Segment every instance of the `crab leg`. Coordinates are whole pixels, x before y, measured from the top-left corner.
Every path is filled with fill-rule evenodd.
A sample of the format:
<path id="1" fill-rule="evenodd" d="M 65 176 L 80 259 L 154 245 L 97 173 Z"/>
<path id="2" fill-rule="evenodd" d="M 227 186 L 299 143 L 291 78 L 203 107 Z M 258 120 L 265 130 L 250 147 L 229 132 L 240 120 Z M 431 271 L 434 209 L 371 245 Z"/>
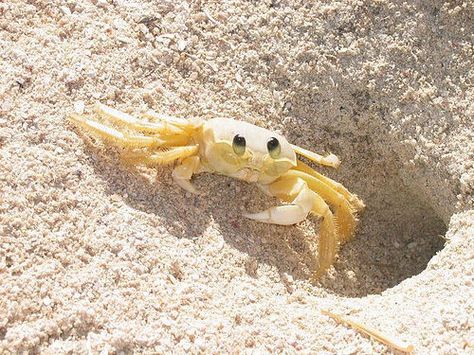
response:
<path id="1" fill-rule="evenodd" d="M 194 194 L 197 194 L 197 191 L 193 184 L 190 182 L 192 175 L 198 171 L 200 164 L 200 158 L 197 156 L 192 156 L 184 159 L 182 163 L 174 168 L 172 175 L 173 178 L 176 183 L 185 190 Z"/>
<path id="2" fill-rule="evenodd" d="M 310 188 L 305 180 L 300 177 L 288 175 L 284 175 L 275 182 L 263 187 L 266 192 L 287 202 L 291 202 L 291 204 L 282 206 L 273 207 L 262 212 L 254 214 L 248 214 L 244 216 L 261 222 L 286 225 L 298 223 L 306 218 L 310 211 L 322 218 L 320 227 L 319 254 L 319 268 L 314 276 L 317 277 L 324 273 L 334 261 L 338 246 L 335 219 L 330 209 L 321 196 L 320 196 Z"/>
<path id="3" fill-rule="evenodd" d="M 326 271 L 334 262 L 339 244 L 337 232 L 336 221 L 334 216 L 323 198 L 313 191 L 303 178 L 290 175 L 288 173 L 269 186 L 268 191 L 284 201 L 290 202 L 296 190 L 291 188 L 298 185 L 304 187 L 304 189 L 310 192 L 312 200 L 311 212 L 321 217 L 318 248 L 319 269 L 312 275 L 317 278 L 326 272 Z"/>
<path id="4" fill-rule="evenodd" d="M 319 195 L 315 194 L 316 197 L 314 202 L 313 211 L 316 215 L 323 217 L 320 223 L 318 250 L 319 266 L 318 270 L 313 274 L 313 278 L 317 278 L 324 274 L 330 266 L 334 263 L 339 245 L 336 223 L 335 219 L 326 202 Z"/>
<path id="5" fill-rule="evenodd" d="M 364 209 L 365 205 L 361 199 L 359 199 L 357 195 L 351 193 L 341 184 L 317 172 L 309 166 L 301 161 L 297 159 L 297 165 L 295 169 L 306 173 L 318 179 L 339 193 L 344 196 L 344 198 L 348 200 L 352 207 L 358 212 Z"/>
<path id="6" fill-rule="evenodd" d="M 97 104 L 95 107 L 96 112 L 105 117 L 116 123 L 122 124 L 129 128 L 137 130 L 144 131 L 152 133 L 159 133 L 163 135 L 172 134 L 182 134 L 185 132 L 182 128 L 176 126 L 171 123 L 166 121 L 162 123 L 153 123 L 140 120 L 130 115 L 102 104 Z"/>
<path id="7" fill-rule="evenodd" d="M 190 132 L 194 130 L 202 125 L 202 121 L 198 119 L 189 119 L 191 120 L 171 116 L 163 114 L 159 114 L 153 111 L 148 111 L 142 116 L 149 118 L 162 121 L 173 126 L 178 127 L 186 132 Z"/>
<path id="8" fill-rule="evenodd" d="M 134 135 L 128 134 L 91 119 L 86 118 L 76 114 L 69 116 L 72 122 L 101 138 L 109 141 L 122 148 L 139 148 L 150 147 L 167 146 L 187 144 L 189 137 L 177 135 L 165 137 L 154 136 Z"/>
<path id="9" fill-rule="evenodd" d="M 198 147 L 196 144 L 191 146 L 186 146 L 176 147 L 161 151 L 155 151 L 151 152 L 147 151 L 129 152 L 124 154 L 123 158 L 127 163 L 134 164 L 143 164 L 147 166 L 151 166 L 162 165 L 170 163 L 178 159 L 183 159 L 191 156 L 197 153 Z"/>
<path id="10" fill-rule="evenodd" d="M 340 241 L 345 242 L 350 239 L 354 235 L 357 222 L 354 209 L 345 197 L 324 182 L 307 173 L 296 170 L 289 170 L 286 174 L 290 176 L 300 177 L 308 184 L 309 188 L 317 193 L 334 208 L 336 223 Z"/>

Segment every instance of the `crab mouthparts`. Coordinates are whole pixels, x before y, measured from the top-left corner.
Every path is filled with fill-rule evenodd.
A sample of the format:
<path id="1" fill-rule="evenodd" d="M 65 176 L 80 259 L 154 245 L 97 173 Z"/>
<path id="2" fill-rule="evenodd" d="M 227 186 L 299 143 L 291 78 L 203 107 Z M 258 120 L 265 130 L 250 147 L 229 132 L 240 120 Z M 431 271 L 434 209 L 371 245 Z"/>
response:
<path id="1" fill-rule="evenodd" d="M 256 168 L 246 167 L 242 169 L 233 174 L 232 173 L 232 177 L 251 183 L 259 182 L 261 171 Z"/>

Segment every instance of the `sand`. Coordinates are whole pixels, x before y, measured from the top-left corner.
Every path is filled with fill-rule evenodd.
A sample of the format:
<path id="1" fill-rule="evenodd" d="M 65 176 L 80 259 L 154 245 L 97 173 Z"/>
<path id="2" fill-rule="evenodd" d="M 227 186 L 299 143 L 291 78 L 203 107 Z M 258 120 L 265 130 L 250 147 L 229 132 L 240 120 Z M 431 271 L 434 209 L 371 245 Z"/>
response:
<path id="1" fill-rule="evenodd" d="M 415 348 L 416 354 L 451 354 L 474 353 L 474 85 L 474 4 L 469 1 L 317 1 L 308 6 L 306 1 L 159 1 L 94 0 L 82 2 L 12 1 L 0 3 L 0 353 L 184 353 L 225 353 L 286 352 L 360 354 L 391 352 L 386 347 L 321 314 L 323 308 L 372 327 Z M 332 152 L 343 160 L 339 170 L 320 169 L 362 197 L 367 205 L 356 240 L 344 246 L 334 267 L 318 282 L 311 282 L 310 271 L 314 266 L 319 221 L 313 217 L 294 227 L 266 226 L 241 218 L 243 211 L 258 211 L 276 202 L 253 186 L 220 176 L 203 173 L 194 180 L 202 195 L 191 196 L 172 184 L 169 167 L 136 172 L 120 164 L 115 151 L 81 135 L 66 120 L 68 114 L 85 106 L 86 113 L 96 101 L 137 115 L 149 109 L 178 116 L 207 118 L 222 116 L 248 121 L 284 134 L 291 142 L 320 153 Z"/>

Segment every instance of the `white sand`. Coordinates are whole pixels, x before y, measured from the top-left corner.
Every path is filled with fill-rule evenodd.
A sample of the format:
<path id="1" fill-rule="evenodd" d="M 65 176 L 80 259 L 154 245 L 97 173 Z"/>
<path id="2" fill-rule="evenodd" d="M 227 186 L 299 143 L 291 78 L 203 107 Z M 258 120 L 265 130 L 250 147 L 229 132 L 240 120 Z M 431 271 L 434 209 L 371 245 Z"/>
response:
<path id="1" fill-rule="evenodd" d="M 90 2 L 9 1 L 0 3 L 0 353 L 21 351 L 50 353 L 179 352 L 232 352 L 381 353 L 390 350 L 319 313 L 322 308 L 332 310 L 415 346 L 416 354 L 474 353 L 474 124 L 474 6 L 472 2 L 408 1 L 320 1 L 309 7 L 296 0 L 206 2 L 146 2 L 94 0 Z M 332 151 L 343 160 L 339 171 L 320 170 L 345 184 L 368 204 L 357 239 L 344 246 L 333 269 L 319 283 L 311 284 L 308 271 L 315 265 L 314 248 L 319 223 L 314 217 L 295 227 L 266 226 L 241 218 L 241 212 L 260 210 L 276 202 L 262 195 L 255 187 L 216 175 L 201 175 L 195 181 L 203 195 L 190 197 L 172 183 L 169 168 L 139 173 L 120 165 L 114 152 L 80 136 L 65 120 L 72 109 L 98 101 L 136 114 L 150 109 L 183 117 L 229 116 L 280 131 L 292 142 L 321 153 Z"/>

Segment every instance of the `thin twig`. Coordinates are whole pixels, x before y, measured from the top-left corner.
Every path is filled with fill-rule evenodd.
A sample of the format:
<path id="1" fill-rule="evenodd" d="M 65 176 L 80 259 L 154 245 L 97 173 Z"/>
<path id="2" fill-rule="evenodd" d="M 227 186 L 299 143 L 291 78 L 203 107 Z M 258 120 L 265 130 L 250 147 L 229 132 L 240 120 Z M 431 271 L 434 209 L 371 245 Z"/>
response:
<path id="1" fill-rule="evenodd" d="M 346 319 L 342 318 L 342 316 L 338 315 L 326 310 L 321 310 L 321 313 L 329 317 L 342 324 L 346 324 L 360 332 L 370 337 L 391 348 L 405 353 L 410 354 L 414 351 L 414 345 L 402 345 L 398 344 L 394 341 L 389 339 L 376 330 L 368 327 L 359 323 Z"/>
<path id="2" fill-rule="evenodd" d="M 209 12 L 207 10 L 203 9 L 202 10 L 203 14 L 204 13 L 211 23 L 218 27 L 222 26 L 221 25 L 220 22 L 219 22 L 211 16 Z"/>

